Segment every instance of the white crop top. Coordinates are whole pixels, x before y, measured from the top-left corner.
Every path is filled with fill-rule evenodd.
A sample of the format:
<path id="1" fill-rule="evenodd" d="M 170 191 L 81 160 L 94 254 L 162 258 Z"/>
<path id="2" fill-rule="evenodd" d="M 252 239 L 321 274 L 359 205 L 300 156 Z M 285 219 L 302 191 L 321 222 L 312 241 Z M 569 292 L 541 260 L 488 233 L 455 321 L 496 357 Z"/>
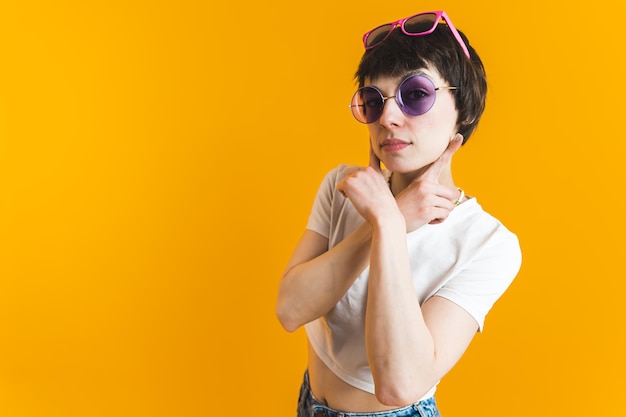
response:
<path id="1" fill-rule="evenodd" d="M 486 314 L 511 283 L 521 266 L 521 254 L 518 239 L 496 219 L 484 211 L 473 197 L 454 209 L 442 224 L 426 225 L 406 235 L 415 290 L 421 304 L 436 294 L 450 300 L 466 310 L 476 321 L 482 331 Z M 365 349 L 365 313 L 369 267 L 361 274 L 343 297 L 328 314 L 305 325 L 306 332 L 312 347 L 323 362 L 340 378 L 348 384 L 374 394 L 374 384 Z M 363 219 L 353 207 L 350 201 L 335 189 L 337 184 L 351 167 L 342 165 L 327 174 L 318 190 L 306 229 L 314 231 L 329 239 L 329 249 L 336 245 L 362 223 Z M 434 394 L 435 386 L 422 398 L 428 398 Z"/>

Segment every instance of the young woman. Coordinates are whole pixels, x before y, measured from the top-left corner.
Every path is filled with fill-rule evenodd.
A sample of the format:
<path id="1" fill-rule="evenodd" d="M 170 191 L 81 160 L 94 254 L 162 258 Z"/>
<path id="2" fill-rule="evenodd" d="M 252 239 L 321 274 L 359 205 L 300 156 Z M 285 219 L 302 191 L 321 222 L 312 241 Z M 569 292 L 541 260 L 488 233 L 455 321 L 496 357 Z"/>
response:
<path id="1" fill-rule="evenodd" d="M 360 86 L 351 102 L 352 114 L 369 129 L 370 166 L 361 168 L 342 165 L 328 173 L 318 191 L 306 229 L 289 262 L 280 284 L 277 306 L 277 317 L 288 332 L 305 325 L 309 344 L 309 358 L 298 405 L 298 417 L 371 416 L 439 416 L 434 396 L 438 381 L 456 364 L 477 331 L 481 330 L 488 311 L 513 280 L 522 262 L 517 238 L 453 181 L 451 166 L 454 154 L 469 138 L 480 120 L 485 105 L 486 79 L 482 62 L 463 34 L 457 31 L 444 11 L 425 12 L 373 29 L 364 36 L 365 51 L 356 74 Z"/>

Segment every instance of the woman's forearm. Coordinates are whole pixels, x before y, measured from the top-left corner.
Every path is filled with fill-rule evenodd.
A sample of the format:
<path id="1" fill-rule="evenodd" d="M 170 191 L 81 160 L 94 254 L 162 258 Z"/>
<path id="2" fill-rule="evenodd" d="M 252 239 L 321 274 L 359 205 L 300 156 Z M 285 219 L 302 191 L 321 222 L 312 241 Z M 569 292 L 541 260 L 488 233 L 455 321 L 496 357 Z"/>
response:
<path id="1" fill-rule="evenodd" d="M 348 290 L 360 273 L 367 267 L 369 260 L 369 251 L 371 239 L 371 225 L 364 223 L 332 249 L 319 254 L 314 249 L 306 247 L 306 242 L 299 245 L 280 283 L 276 312 L 279 319 L 284 328 L 289 331 L 293 331 L 305 324 L 322 316 L 332 309 Z"/>
<path id="2" fill-rule="evenodd" d="M 432 387 L 430 379 L 430 369 L 434 361 L 434 342 L 424 321 L 418 298 L 415 293 L 411 276 L 404 223 L 395 220 L 390 223 L 374 228 L 371 246 L 370 267 L 366 320 L 366 342 L 368 358 L 376 386 L 376 394 L 380 402 L 390 405 L 402 405 L 409 404 Z"/>

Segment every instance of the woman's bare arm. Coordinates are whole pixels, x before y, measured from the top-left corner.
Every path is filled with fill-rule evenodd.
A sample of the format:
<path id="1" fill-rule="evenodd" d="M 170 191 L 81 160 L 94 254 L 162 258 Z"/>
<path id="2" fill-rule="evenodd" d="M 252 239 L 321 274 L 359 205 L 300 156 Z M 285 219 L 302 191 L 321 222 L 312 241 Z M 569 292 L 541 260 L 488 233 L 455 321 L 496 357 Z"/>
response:
<path id="1" fill-rule="evenodd" d="M 370 267 L 366 316 L 366 349 L 376 388 L 376 396 L 382 404 L 394 406 L 406 405 L 418 400 L 457 362 L 476 332 L 478 324 L 469 314 L 453 303 L 440 297 L 434 297 L 423 306 L 415 293 L 406 240 L 406 231 L 418 228 L 428 223 L 435 224 L 442 222 L 454 207 L 453 202 L 457 195 L 454 188 L 438 185 L 442 171 L 449 172 L 451 157 L 461 144 L 455 140 L 435 163 L 427 168 L 418 179 L 395 200 L 377 169 L 365 169 L 348 176 L 340 185 L 357 210 L 371 226 Z"/>
<path id="2" fill-rule="evenodd" d="M 367 267 L 369 260 L 369 250 L 371 238 L 371 228 L 368 223 L 364 223 L 332 249 L 328 251 L 328 239 L 310 230 L 305 231 L 295 249 L 280 283 L 276 308 L 276 312 L 280 322 L 286 330 L 293 331 L 305 324 L 325 314 L 333 308 L 350 287 L 359 274 Z"/>

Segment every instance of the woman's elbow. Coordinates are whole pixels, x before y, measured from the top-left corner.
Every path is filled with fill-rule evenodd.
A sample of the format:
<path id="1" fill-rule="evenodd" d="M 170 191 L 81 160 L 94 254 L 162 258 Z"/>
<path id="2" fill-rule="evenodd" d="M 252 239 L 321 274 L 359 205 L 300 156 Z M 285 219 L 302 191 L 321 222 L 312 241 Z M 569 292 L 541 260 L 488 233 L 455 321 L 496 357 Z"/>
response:
<path id="1" fill-rule="evenodd" d="M 376 391 L 376 397 L 379 402 L 384 405 L 392 407 L 404 407 L 412 404 L 418 401 L 419 397 L 402 392 L 393 392 L 386 390 Z"/>
<path id="2" fill-rule="evenodd" d="M 411 384 L 405 384 L 389 383 L 376 386 L 375 394 L 378 401 L 384 405 L 396 407 L 404 407 L 415 403 L 421 399 L 426 394 L 430 388 L 425 388 Z"/>
<path id="3" fill-rule="evenodd" d="M 276 306 L 276 315 L 282 327 L 288 332 L 293 332 L 299 328 L 300 324 L 296 322 L 292 314 L 279 302 L 278 302 Z"/>

